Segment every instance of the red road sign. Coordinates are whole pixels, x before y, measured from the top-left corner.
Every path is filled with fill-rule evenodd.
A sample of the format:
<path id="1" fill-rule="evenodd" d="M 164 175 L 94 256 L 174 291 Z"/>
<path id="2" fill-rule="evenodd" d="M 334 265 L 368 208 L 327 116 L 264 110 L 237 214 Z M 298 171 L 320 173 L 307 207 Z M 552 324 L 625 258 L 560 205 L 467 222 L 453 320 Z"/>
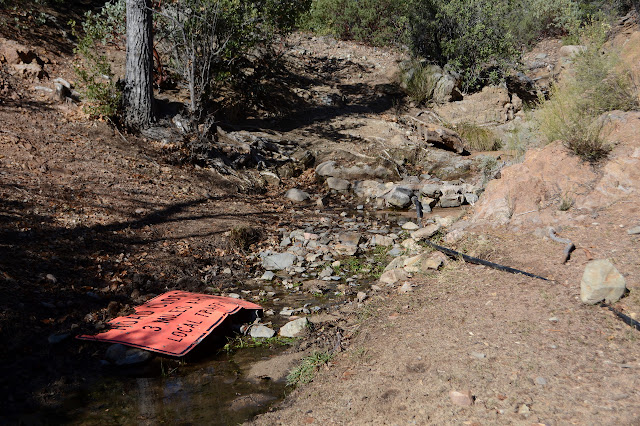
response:
<path id="1" fill-rule="evenodd" d="M 149 300 L 135 309 L 136 313 L 122 317 L 118 317 L 110 321 L 111 329 L 97 335 L 81 335 L 76 338 L 87 340 L 103 341 L 122 344 L 174 356 L 183 356 L 196 346 L 229 316 L 238 312 L 242 309 L 253 309 L 262 310 L 261 306 L 253 303 L 237 299 L 178 291 L 171 291 Z"/>

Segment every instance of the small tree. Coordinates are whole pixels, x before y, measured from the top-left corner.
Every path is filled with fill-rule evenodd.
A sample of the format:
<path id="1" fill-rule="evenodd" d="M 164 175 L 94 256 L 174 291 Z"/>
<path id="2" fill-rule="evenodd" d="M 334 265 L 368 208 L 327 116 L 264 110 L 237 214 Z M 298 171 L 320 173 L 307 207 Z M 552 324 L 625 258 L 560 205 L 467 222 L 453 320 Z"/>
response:
<path id="1" fill-rule="evenodd" d="M 150 0 L 126 0 L 126 62 L 125 81 L 123 93 L 124 119 L 126 126 L 135 129 L 143 129 L 149 126 L 154 120 L 153 73 L 153 51 L 152 19 L 150 5 Z"/>

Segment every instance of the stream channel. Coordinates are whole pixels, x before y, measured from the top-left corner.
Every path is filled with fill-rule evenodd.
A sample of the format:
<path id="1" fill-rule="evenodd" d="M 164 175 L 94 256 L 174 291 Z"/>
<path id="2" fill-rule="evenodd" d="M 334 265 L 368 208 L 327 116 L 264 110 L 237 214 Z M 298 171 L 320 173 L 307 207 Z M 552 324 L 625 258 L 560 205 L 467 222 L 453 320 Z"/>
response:
<path id="1" fill-rule="evenodd" d="M 52 413 L 47 413 L 47 422 L 83 425 L 128 425 L 191 424 L 224 425 L 240 424 L 273 407 L 286 396 L 291 389 L 284 380 L 248 380 L 246 373 L 254 363 L 280 355 L 289 349 L 288 345 L 276 343 L 251 345 L 225 350 L 225 343 L 231 342 L 225 338 L 197 350 L 198 355 L 181 359 L 157 357 L 149 364 L 126 370 L 104 367 L 102 379 L 68 398 L 61 408 Z M 352 303 L 353 297 L 346 296 L 340 292 L 331 292 L 318 297 L 306 292 L 290 292 L 278 285 L 277 298 L 259 302 L 265 311 L 273 310 L 275 315 L 264 317 L 263 321 L 276 330 L 291 319 L 277 314 L 285 306 L 310 306 L 314 312 L 330 312 L 343 303 Z M 401 225 L 408 221 L 415 221 L 415 213 L 411 212 L 379 210 L 370 211 L 350 210 L 340 220 L 385 226 L 392 232 L 402 233 Z M 369 290 L 375 279 L 368 276 L 349 281 L 351 292 Z M 465 210 L 458 208 L 436 210 L 424 216 L 426 220 L 435 215 L 459 217 Z"/>

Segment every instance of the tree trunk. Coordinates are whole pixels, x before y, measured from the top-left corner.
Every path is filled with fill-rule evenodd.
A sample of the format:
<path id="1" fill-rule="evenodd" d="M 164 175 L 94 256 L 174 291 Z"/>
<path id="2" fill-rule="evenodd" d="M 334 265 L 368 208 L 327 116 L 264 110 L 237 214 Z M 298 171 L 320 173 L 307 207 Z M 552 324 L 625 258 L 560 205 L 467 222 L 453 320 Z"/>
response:
<path id="1" fill-rule="evenodd" d="M 154 118 L 153 97 L 153 86 L 152 23 L 150 0 L 126 0 L 126 64 L 125 83 L 123 95 L 125 120 L 125 126 L 139 130 L 146 128 L 152 123 Z"/>

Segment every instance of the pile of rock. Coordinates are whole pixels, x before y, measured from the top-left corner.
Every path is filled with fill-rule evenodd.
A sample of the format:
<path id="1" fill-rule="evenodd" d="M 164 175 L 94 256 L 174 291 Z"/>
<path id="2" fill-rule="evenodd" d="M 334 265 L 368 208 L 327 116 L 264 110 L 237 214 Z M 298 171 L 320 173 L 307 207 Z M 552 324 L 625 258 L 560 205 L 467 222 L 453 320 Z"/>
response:
<path id="1" fill-rule="evenodd" d="M 324 180 L 329 190 L 345 193 L 352 192 L 356 197 L 370 201 L 378 208 L 387 207 L 406 209 L 412 206 L 412 196 L 417 196 L 427 212 L 437 206 L 445 208 L 452 207 L 458 207 L 464 204 L 474 204 L 478 201 L 482 188 L 461 181 L 453 182 L 441 181 L 424 174 L 421 179 L 417 177 L 407 177 L 403 181 L 382 183 L 371 179 L 350 181 L 343 178 L 342 169 L 333 161 L 326 161 L 316 167 L 316 173 L 319 178 Z"/>

